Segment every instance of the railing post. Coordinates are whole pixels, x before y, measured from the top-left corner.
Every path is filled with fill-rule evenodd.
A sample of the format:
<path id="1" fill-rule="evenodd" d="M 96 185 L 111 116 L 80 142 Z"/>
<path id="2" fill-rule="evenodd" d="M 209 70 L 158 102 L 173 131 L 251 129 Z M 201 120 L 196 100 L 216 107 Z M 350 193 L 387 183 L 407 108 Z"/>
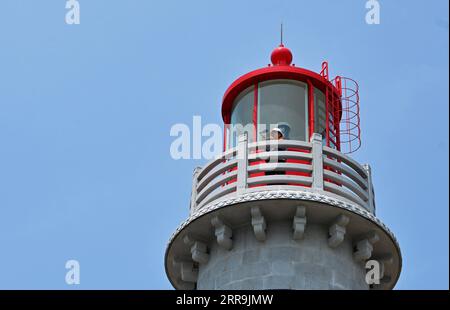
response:
<path id="1" fill-rule="evenodd" d="M 199 167 L 195 167 L 193 173 L 193 178 L 191 195 L 190 210 L 191 215 L 195 210 L 196 208 L 197 190 L 198 180 L 198 176 L 202 169 Z"/>
<path id="2" fill-rule="evenodd" d="M 244 192 L 247 187 L 248 167 L 248 140 L 247 133 L 243 133 L 245 134 L 240 135 L 238 139 L 237 155 L 237 170 L 238 168 L 237 175 L 237 194 Z"/>
<path id="3" fill-rule="evenodd" d="M 370 211 L 375 215 L 375 209 L 374 194 L 374 190 L 372 180 L 372 175 L 371 168 L 369 164 L 364 164 L 362 165 L 367 174 L 368 192 L 368 202 Z"/>
<path id="4" fill-rule="evenodd" d="M 312 174 L 313 180 L 312 189 L 324 190 L 323 171 L 323 154 L 322 137 L 319 133 L 315 133 L 311 136 L 312 150 L 312 162 L 313 170 Z"/>

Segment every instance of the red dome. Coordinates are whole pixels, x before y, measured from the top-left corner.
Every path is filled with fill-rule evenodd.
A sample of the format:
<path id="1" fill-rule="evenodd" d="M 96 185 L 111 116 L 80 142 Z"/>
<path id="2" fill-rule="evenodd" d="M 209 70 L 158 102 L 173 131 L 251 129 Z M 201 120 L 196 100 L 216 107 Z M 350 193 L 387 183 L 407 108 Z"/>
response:
<path id="1" fill-rule="evenodd" d="M 293 56 L 291 51 L 282 44 L 280 44 L 280 46 L 274 49 L 271 55 L 271 58 L 272 64 L 276 66 L 281 65 L 290 65 L 292 62 Z"/>

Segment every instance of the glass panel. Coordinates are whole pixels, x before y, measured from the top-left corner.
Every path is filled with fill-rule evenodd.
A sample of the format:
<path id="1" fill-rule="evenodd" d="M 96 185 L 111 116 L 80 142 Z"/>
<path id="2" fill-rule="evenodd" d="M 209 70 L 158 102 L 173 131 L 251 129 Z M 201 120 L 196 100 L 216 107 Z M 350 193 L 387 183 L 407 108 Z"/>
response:
<path id="1" fill-rule="evenodd" d="M 231 122 L 229 130 L 229 140 L 227 144 L 229 148 L 237 147 L 237 142 L 238 138 L 242 133 L 247 132 L 249 142 L 253 142 L 254 131 L 253 122 L 254 93 L 254 86 L 251 86 L 244 91 L 235 99 L 232 110 L 231 115 Z"/>
<path id="2" fill-rule="evenodd" d="M 315 88 L 314 91 L 314 105 L 315 103 L 314 110 L 314 126 L 315 124 L 314 132 L 317 133 L 321 134 L 323 139 L 327 138 L 326 137 L 326 114 L 325 99 L 325 95 L 319 90 Z"/>
<path id="3" fill-rule="evenodd" d="M 322 91 L 315 88 L 314 91 L 314 132 L 322 134 L 322 139 L 323 145 L 326 145 L 326 100 L 325 96 Z M 331 112 L 328 116 L 329 120 L 330 148 L 336 148 L 335 144 L 332 140 L 336 140 L 335 133 L 334 116 Z"/>
<path id="4" fill-rule="evenodd" d="M 307 85 L 300 82 L 288 80 L 274 80 L 266 82 L 260 84 L 258 92 L 258 140 L 270 139 L 270 132 L 273 128 L 278 127 L 282 133 L 284 139 L 301 140 L 306 142 L 308 134 L 308 126 Z"/>

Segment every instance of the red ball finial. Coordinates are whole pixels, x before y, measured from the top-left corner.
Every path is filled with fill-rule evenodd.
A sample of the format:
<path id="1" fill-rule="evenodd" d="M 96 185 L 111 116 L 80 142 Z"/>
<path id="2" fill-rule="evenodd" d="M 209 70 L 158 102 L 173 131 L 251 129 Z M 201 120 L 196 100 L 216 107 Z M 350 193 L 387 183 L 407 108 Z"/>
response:
<path id="1" fill-rule="evenodd" d="M 282 44 L 281 44 L 276 48 L 274 49 L 271 55 L 271 59 L 272 63 L 274 66 L 285 65 L 290 65 L 292 62 L 293 56 L 290 50 L 287 48 Z"/>

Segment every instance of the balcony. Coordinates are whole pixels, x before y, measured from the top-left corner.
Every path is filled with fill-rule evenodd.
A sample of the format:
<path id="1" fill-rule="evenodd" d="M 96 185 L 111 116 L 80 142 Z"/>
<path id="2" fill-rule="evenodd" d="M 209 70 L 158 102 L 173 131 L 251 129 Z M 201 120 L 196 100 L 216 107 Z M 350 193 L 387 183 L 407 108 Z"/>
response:
<path id="1" fill-rule="evenodd" d="M 371 171 L 369 165 L 361 165 L 351 158 L 334 149 L 322 145 L 322 136 L 314 133 L 310 142 L 290 140 L 272 141 L 265 141 L 249 143 L 246 135 L 240 136 L 237 147 L 226 151 L 203 167 L 194 169 L 192 193 L 190 207 L 190 214 L 195 213 L 208 206 L 226 200 L 238 198 L 250 193 L 257 194 L 276 192 L 283 194 L 300 192 L 307 195 L 312 194 L 327 199 L 332 199 L 349 204 L 363 211 L 375 215 L 375 209 L 374 192 L 371 177 Z"/>

